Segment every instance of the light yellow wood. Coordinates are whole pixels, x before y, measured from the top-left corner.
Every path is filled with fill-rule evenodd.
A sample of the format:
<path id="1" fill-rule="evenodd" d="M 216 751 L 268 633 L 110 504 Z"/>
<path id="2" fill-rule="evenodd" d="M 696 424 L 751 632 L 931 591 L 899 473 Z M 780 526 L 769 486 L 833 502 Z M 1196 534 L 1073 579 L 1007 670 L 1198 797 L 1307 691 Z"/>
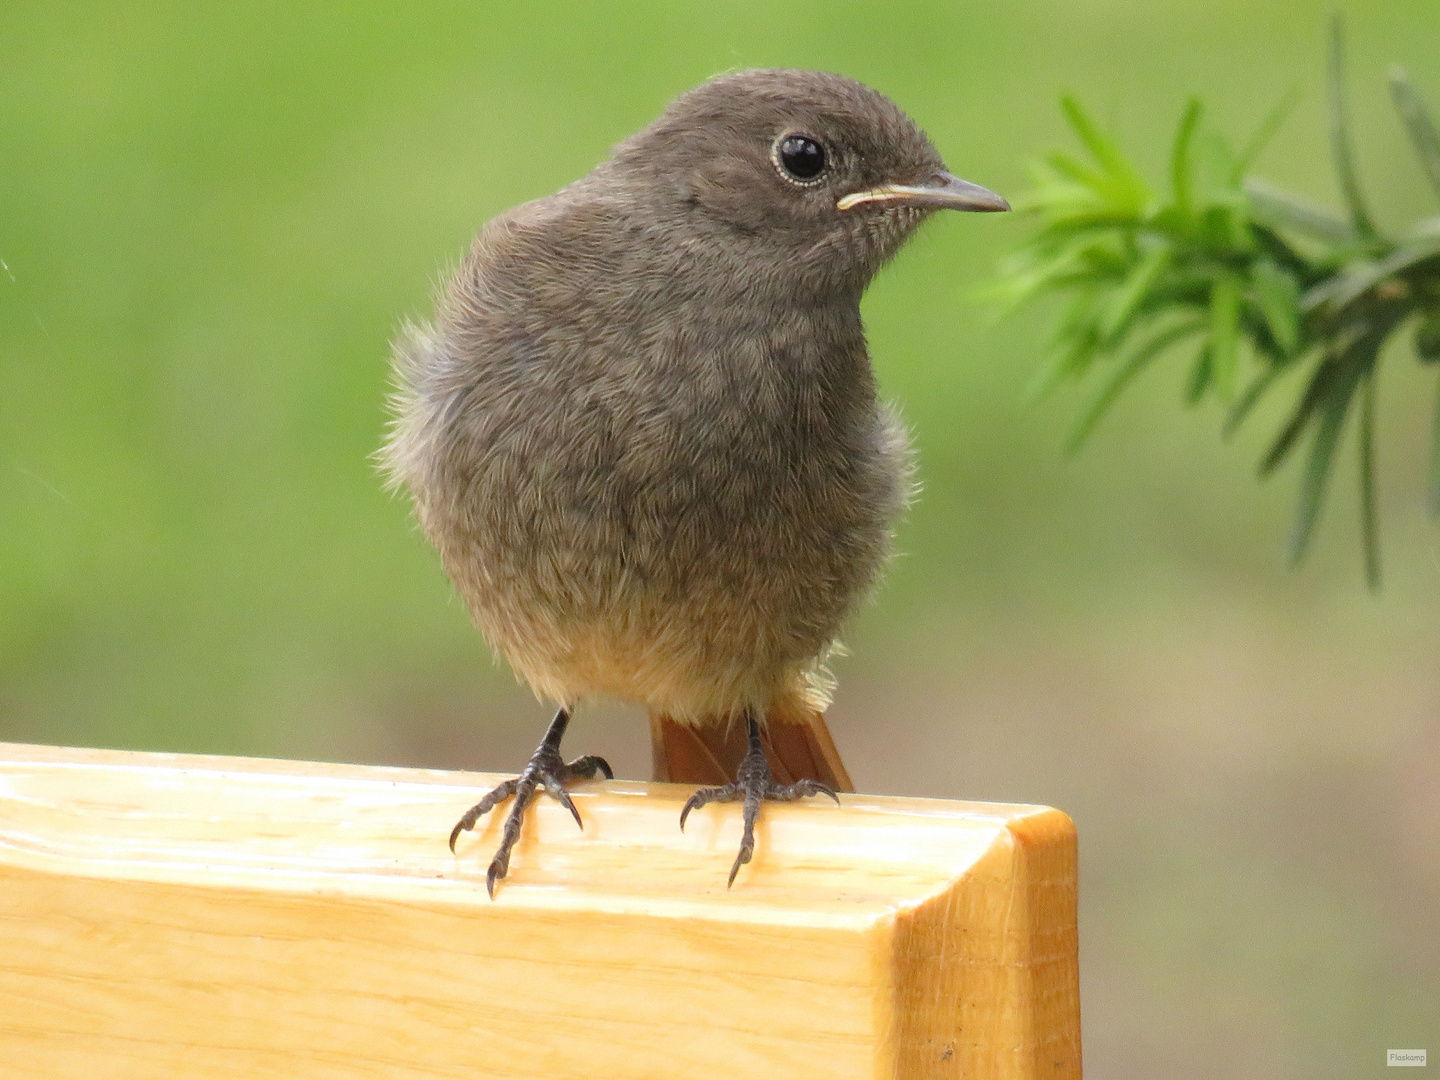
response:
<path id="1" fill-rule="evenodd" d="M 548 797 L 536 803 L 496 901 L 487 899 L 483 874 L 497 839 L 498 821 L 446 850 L 450 825 L 497 777 L 471 773 L 0 745 L 0 1077 L 326 1080 L 330 1078 L 545 1077 L 549 1080 L 715 1080 L 718 1076 L 999 1080 L 1080 1078 L 1074 832 L 1067 816 L 1043 807 L 846 796 L 843 804 L 766 805 L 755 859 L 728 892 L 724 883 L 739 837 L 739 805 L 708 806 L 677 826 L 687 787 L 614 781 L 576 787 L 584 832 Z"/>

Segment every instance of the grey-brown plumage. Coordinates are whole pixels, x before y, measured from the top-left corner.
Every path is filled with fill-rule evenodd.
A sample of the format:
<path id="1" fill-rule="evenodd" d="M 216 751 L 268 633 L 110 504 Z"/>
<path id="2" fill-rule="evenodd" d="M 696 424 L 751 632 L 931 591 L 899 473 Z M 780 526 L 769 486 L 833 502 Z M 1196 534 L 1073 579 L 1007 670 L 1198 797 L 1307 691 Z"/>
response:
<path id="1" fill-rule="evenodd" d="M 395 423 L 384 456 L 391 475 L 411 491 L 419 520 L 485 637 L 538 692 L 562 707 L 602 694 L 693 725 L 813 711 L 826 703 L 819 666 L 846 618 L 876 581 L 909 490 L 907 437 L 893 414 L 878 400 L 858 307 L 864 287 L 935 208 L 1004 209 L 997 196 L 951 177 L 926 136 L 887 98 L 846 78 L 813 72 L 761 69 L 723 76 L 685 94 L 587 176 L 553 195 L 515 208 L 488 223 L 438 300 L 432 324 L 408 328 L 396 345 Z"/>

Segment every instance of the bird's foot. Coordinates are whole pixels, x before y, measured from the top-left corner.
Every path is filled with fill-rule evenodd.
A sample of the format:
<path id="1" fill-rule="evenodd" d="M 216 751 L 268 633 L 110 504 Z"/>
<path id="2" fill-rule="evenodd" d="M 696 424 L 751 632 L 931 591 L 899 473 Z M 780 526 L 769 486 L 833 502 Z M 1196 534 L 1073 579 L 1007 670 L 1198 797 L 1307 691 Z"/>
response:
<path id="1" fill-rule="evenodd" d="M 739 768 L 736 781 L 723 786 L 699 789 L 687 801 L 681 812 L 680 825 L 682 832 L 690 812 L 711 803 L 743 800 L 743 834 L 739 850 L 727 882 L 727 888 L 731 887 L 741 866 L 751 861 L 754 851 L 754 827 L 762 801 L 792 801 L 811 796 L 827 795 L 839 803 L 838 795 L 832 788 L 816 780 L 804 779 L 788 785 L 775 784 L 760 741 L 758 725 L 753 716 L 747 714 L 749 749 Z"/>
<path id="2" fill-rule="evenodd" d="M 603 758 L 589 754 L 565 764 L 559 752 L 559 742 L 569 715 L 562 710 L 525 768 L 519 775 L 496 786 L 460 818 L 449 836 L 449 846 L 453 853 L 459 833 L 471 830 L 485 813 L 512 796 L 514 801 L 503 828 L 501 843 L 488 869 L 486 881 L 488 894 L 494 899 L 496 882 L 506 876 L 511 853 L 520 836 L 524 813 L 541 787 L 569 810 L 579 827 L 583 829 L 582 820 L 565 786 L 568 781 L 593 779 L 598 772 L 613 780 L 613 770 Z"/>

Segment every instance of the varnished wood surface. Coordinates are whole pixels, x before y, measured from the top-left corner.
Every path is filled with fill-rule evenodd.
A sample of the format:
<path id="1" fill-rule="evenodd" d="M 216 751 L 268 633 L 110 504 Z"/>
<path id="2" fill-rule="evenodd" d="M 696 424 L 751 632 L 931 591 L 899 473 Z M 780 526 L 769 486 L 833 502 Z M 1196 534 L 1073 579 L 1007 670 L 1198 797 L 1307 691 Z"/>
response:
<path id="1" fill-rule="evenodd" d="M 495 902 L 486 897 L 483 874 L 497 839 L 498 820 L 460 839 L 455 857 L 444 846 L 451 824 L 498 776 L 342 765 L 0 745 L 0 1077 L 407 1078 L 411 1077 L 712 1078 L 721 1075 L 898 1079 L 1080 1077 L 1073 827 L 1050 808 L 845 795 L 843 804 L 766 805 L 755 859 L 727 892 L 724 881 L 739 837 L 739 805 L 705 807 L 678 830 L 686 786 L 615 781 L 580 785 L 573 791 L 585 831 L 548 797 L 536 804 Z"/>

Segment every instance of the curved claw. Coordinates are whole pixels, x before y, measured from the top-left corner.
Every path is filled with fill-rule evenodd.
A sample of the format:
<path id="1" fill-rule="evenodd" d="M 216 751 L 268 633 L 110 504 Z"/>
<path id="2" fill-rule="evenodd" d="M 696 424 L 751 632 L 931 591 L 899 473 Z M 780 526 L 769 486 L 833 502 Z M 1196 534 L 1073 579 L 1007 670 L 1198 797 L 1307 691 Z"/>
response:
<path id="1" fill-rule="evenodd" d="M 832 798 L 838 807 L 840 803 L 838 795 L 831 787 L 819 781 L 807 780 L 798 781 L 786 787 L 778 787 L 766 793 L 769 798 L 789 801 L 823 794 Z"/>
<path id="2" fill-rule="evenodd" d="M 570 761 L 565 767 L 567 777 L 574 779 L 592 779 L 597 771 L 603 774 L 606 780 L 614 780 L 614 773 L 607 761 L 602 757 L 595 755 L 587 755 Z"/>
<path id="3" fill-rule="evenodd" d="M 583 832 L 584 826 L 581 818 L 569 794 L 560 782 L 553 777 L 547 777 L 544 781 L 545 790 L 571 813 L 578 827 Z"/>
<path id="4" fill-rule="evenodd" d="M 741 866 L 750 862 L 753 856 L 755 843 L 754 838 L 754 826 L 760 807 L 760 799 L 753 797 L 753 792 L 747 792 L 744 808 L 742 841 L 736 858 L 727 881 L 727 890 L 731 888 Z"/>
<path id="5" fill-rule="evenodd" d="M 682 809 L 680 817 L 680 829 L 684 831 L 686 821 L 691 811 L 702 807 L 712 801 L 728 801 L 737 797 L 738 785 L 732 784 L 721 787 L 716 787 L 700 789 L 693 793 Z"/>
<path id="6" fill-rule="evenodd" d="M 461 831 L 470 831 L 484 814 L 507 798 L 515 794 L 521 778 L 515 778 L 504 782 L 494 788 L 460 818 L 450 834 L 449 841 L 450 850 L 454 855 L 456 841 Z"/>
<path id="7" fill-rule="evenodd" d="M 741 866 L 751 861 L 753 853 L 753 847 L 748 847 L 742 844 L 741 848 L 732 867 L 727 882 L 727 890 L 731 888 Z"/>
<path id="8" fill-rule="evenodd" d="M 698 792 L 689 798 L 682 809 L 679 824 L 681 831 L 684 832 L 686 821 L 690 812 L 702 805 L 699 799 L 699 794 Z"/>

